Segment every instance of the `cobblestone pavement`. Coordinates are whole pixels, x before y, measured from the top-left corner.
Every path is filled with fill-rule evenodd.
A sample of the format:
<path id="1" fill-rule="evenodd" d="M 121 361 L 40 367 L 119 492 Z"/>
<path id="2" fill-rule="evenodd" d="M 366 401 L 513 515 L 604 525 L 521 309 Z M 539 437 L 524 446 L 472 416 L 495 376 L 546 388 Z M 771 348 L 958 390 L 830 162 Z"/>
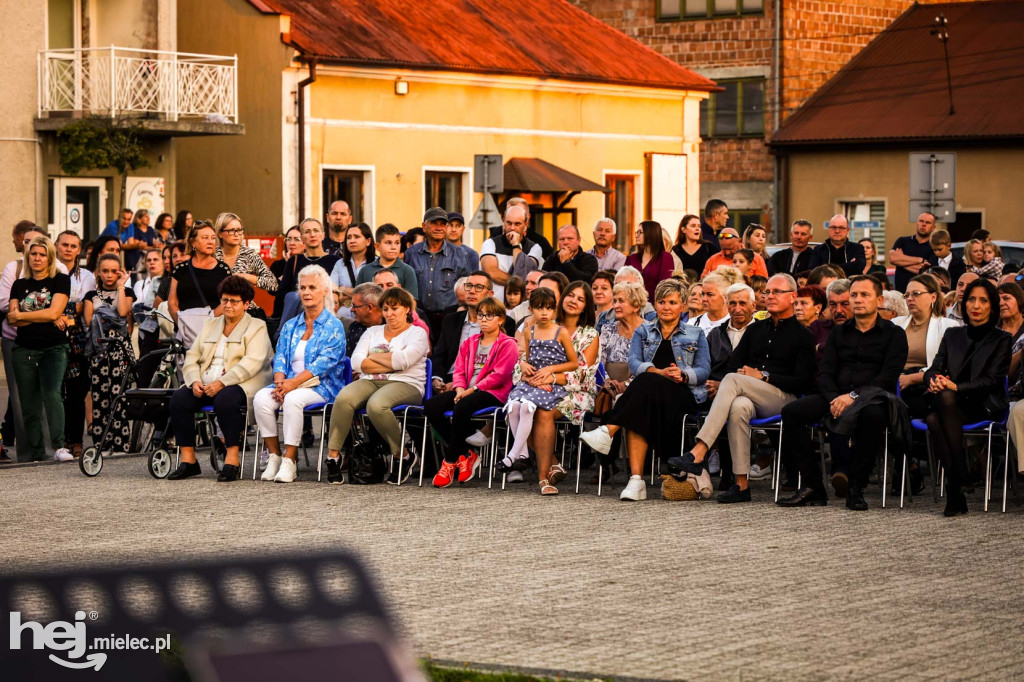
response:
<path id="1" fill-rule="evenodd" d="M 980 496 L 971 497 L 971 514 L 948 521 L 928 496 L 903 509 L 881 509 L 877 487 L 869 492 L 870 512 L 856 514 L 833 502 L 826 508 L 786 510 L 771 506 L 767 484 L 755 484 L 755 502 L 724 507 L 713 502 L 664 502 L 655 491 L 646 503 L 618 502 L 621 479 L 599 499 L 593 486 L 577 497 L 566 482 L 558 498 L 540 498 L 533 484 L 518 484 L 503 492 L 474 482 L 461 489 L 331 486 L 315 482 L 315 472 L 301 471 L 300 480 L 290 485 L 246 481 L 217 485 L 206 466 L 203 477 L 182 482 L 156 481 L 147 474 L 143 458 L 110 459 L 97 479 L 84 478 L 74 463 L 0 469 L 0 571 L 103 563 L 348 547 L 362 554 L 376 573 L 416 653 L 434 658 L 606 677 L 653 679 L 1024 679 L 1024 612 L 1021 595 L 1024 553 L 1024 510 L 1011 505 L 1009 514 L 980 512 Z"/>

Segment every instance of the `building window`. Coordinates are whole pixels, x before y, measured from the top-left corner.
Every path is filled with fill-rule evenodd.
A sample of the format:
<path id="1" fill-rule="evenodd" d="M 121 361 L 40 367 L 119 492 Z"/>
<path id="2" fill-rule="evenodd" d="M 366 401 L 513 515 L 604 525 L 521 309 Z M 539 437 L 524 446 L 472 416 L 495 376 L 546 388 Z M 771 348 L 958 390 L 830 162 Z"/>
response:
<path id="1" fill-rule="evenodd" d="M 841 213 L 846 216 L 850 226 L 849 240 L 855 242 L 865 238 L 870 238 L 874 244 L 878 263 L 884 263 L 889 249 L 886 243 L 885 225 L 886 221 L 886 200 L 875 200 L 873 201 L 841 202 Z"/>
<path id="2" fill-rule="evenodd" d="M 342 200 L 349 204 L 353 219 L 353 224 L 364 222 L 373 225 L 368 194 L 372 189 L 369 172 L 358 170 L 344 170 L 324 169 L 322 179 L 322 187 L 323 215 L 328 215 L 332 202 Z"/>
<path id="3" fill-rule="evenodd" d="M 764 137 L 764 77 L 746 79 L 728 80 L 719 80 L 717 84 L 725 89 L 721 92 L 711 93 L 710 98 L 702 101 L 700 105 L 700 129 L 703 138 Z"/>
<path id="4" fill-rule="evenodd" d="M 657 19 L 663 21 L 673 21 L 689 19 L 700 19 L 733 16 L 738 16 L 746 14 L 764 14 L 764 0 L 657 0 Z"/>
<path id="5" fill-rule="evenodd" d="M 466 174 L 461 172 L 445 171 L 429 171 L 425 172 L 425 190 L 424 209 L 436 206 L 440 206 L 450 212 L 458 212 L 464 214 L 463 208 L 463 190 Z"/>
<path id="6" fill-rule="evenodd" d="M 741 237 L 748 226 L 752 224 L 762 224 L 762 213 L 761 209 L 734 209 L 729 207 L 729 220 L 727 224 L 739 231 Z"/>

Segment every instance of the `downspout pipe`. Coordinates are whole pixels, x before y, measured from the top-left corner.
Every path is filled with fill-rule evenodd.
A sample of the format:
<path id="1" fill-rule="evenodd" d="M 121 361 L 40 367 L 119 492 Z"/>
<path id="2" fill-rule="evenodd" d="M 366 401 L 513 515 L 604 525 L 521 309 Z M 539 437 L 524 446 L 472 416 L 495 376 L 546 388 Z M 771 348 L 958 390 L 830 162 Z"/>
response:
<path id="1" fill-rule="evenodd" d="M 773 53 L 774 101 L 772 121 L 772 134 L 778 130 L 781 121 L 782 93 L 782 0 L 774 0 L 774 39 Z M 784 188 L 781 186 L 784 180 L 780 157 L 776 152 L 773 156 L 774 194 L 774 206 L 773 225 L 777 243 L 786 241 L 789 236 L 785 227 L 788 220 L 783 205 L 783 196 Z"/>
<path id="2" fill-rule="evenodd" d="M 316 82 L 316 62 L 315 58 L 308 61 L 309 76 L 298 83 L 297 88 L 297 103 L 298 113 L 297 117 L 298 133 L 297 137 L 298 143 L 297 186 L 298 190 L 296 223 L 303 220 L 306 215 L 305 199 L 306 183 L 305 124 L 305 88 Z M 304 60 L 300 56 L 300 61 Z"/>

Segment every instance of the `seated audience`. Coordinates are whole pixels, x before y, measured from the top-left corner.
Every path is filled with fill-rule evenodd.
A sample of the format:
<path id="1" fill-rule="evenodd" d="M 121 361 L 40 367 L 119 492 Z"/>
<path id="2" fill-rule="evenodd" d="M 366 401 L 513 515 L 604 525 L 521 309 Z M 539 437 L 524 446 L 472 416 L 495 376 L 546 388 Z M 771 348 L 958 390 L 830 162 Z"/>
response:
<path id="1" fill-rule="evenodd" d="M 249 315 L 246 310 L 256 293 L 251 283 L 239 275 L 231 275 L 223 280 L 218 287 L 223 314 L 208 321 L 202 328 L 194 344 L 187 352 L 183 368 L 184 383 L 174 394 L 170 403 L 171 429 L 180 452 L 180 465 L 168 476 L 168 480 L 180 480 L 198 475 L 202 472 L 195 455 L 196 433 L 196 414 L 202 407 L 212 406 L 226 446 L 225 460 L 217 480 L 230 483 L 239 477 L 239 452 L 246 422 L 245 415 L 251 409 L 252 397 L 271 379 L 271 365 L 274 354 L 265 322 Z"/>
<path id="2" fill-rule="evenodd" d="M 385 291 L 378 302 L 384 318 L 384 325 L 372 327 L 364 333 L 352 356 L 353 371 L 358 371 L 361 377 L 337 393 L 330 421 L 328 465 L 328 481 L 333 484 L 342 483 L 341 450 L 351 429 L 353 419 L 357 410 L 365 408 L 369 421 L 388 445 L 393 460 L 388 481 L 398 484 L 407 480 L 418 461 L 418 456 L 409 439 L 402 444 L 402 428 L 392 409 L 399 405 L 420 405 L 423 399 L 426 379 L 426 362 L 429 352 L 428 333 L 423 329 L 413 324 L 414 300 L 411 293 L 395 286 Z"/>
<path id="3" fill-rule="evenodd" d="M 344 355 L 339 350 L 346 347 L 343 323 L 333 314 L 332 287 L 328 273 L 320 265 L 308 265 L 298 272 L 296 279 L 303 312 L 282 324 L 273 363 L 273 384 L 258 391 L 253 398 L 254 416 L 270 456 L 261 480 L 289 483 L 295 480 L 297 473 L 296 460 L 303 430 L 303 411 L 307 405 L 333 400 L 344 386 Z M 284 449 L 282 454 L 277 415 L 278 410 L 282 412 Z"/>
<path id="4" fill-rule="evenodd" d="M 820 318 L 823 312 L 827 307 L 827 298 L 824 289 L 813 285 L 799 288 L 794 303 L 795 317 L 805 326 L 810 326 Z"/>
<path id="5" fill-rule="evenodd" d="M 463 484 L 475 476 L 480 466 L 480 455 L 468 446 L 466 440 L 476 432 L 473 415 L 480 410 L 504 406 L 512 387 L 512 372 L 518 357 L 518 343 L 503 331 L 503 323 L 507 319 L 504 308 L 493 296 L 488 296 L 474 304 L 476 323 L 479 332 L 471 334 L 460 346 L 453 370 L 453 378 L 449 389 L 437 393 L 424 404 L 424 411 L 430 424 L 441 437 L 446 446 L 444 460 L 433 480 L 434 487 L 447 487 L 456 481 Z M 452 414 L 450 419 L 444 415 L 450 410 Z"/>
<path id="6" fill-rule="evenodd" d="M 602 416 L 602 426 L 580 436 L 596 452 L 606 454 L 610 451 L 614 434 L 621 429 L 625 430 L 631 476 L 619 499 L 636 501 L 646 499 L 646 485 L 643 479 L 643 468 L 649 447 L 661 458 L 668 458 L 681 451 L 682 435 L 680 426 L 684 414 L 695 415 L 698 405 L 706 400 L 705 382 L 711 369 L 707 341 L 703 332 L 697 327 L 680 323 L 685 297 L 685 285 L 673 278 L 659 283 L 655 298 L 658 320 L 641 325 L 632 339 L 629 364 L 631 374 L 635 377 L 610 411 Z"/>

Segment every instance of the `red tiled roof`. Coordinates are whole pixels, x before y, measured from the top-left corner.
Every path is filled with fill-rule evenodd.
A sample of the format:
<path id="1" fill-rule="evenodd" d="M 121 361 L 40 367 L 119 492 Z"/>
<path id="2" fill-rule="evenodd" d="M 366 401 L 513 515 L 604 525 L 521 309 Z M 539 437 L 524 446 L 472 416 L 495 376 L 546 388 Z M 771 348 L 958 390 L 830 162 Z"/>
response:
<path id="1" fill-rule="evenodd" d="M 305 54 L 326 63 L 471 72 L 708 91 L 716 89 L 714 82 L 685 68 L 600 21 L 565 0 L 434 0 L 414 2 L 391 0 L 249 0 L 260 12 L 290 15 L 290 44 Z"/>
<path id="2" fill-rule="evenodd" d="M 840 145 L 870 142 L 1001 139 L 1024 137 L 1024 18 L 1024 1 L 1005 1 L 914 5 L 856 56 L 783 123 L 769 141 L 773 147 Z M 942 42 L 930 33 L 940 12 L 948 19 L 948 44 L 955 113 L 950 116 L 946 68 Z"/>

